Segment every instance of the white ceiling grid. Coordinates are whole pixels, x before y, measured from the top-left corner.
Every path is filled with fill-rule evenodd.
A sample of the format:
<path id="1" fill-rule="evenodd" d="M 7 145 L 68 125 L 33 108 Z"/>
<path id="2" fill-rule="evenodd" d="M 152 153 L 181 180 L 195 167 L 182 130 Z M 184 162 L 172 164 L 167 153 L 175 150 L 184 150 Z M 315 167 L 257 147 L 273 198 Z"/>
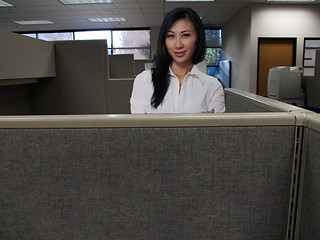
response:
<path id="1" fill-rule="evenodd" d="M 147 28 L 160 25 L 165 14 L 176 7 L 190 7 L 197 11 L 200 16 L 203 17 L 203 23 L 207 26 L 221 27 L 239 12 L 250 4 L 257 3 L 265 3 L 265 0 L 216 0 L 213 2 L 191 3 L 165 3 L 164 0 L 115 0 L 110 4 L 94 4 L 72 5 L 65 5 L 57 0 L 4 0 L 14 7 L 0 7 L 0 30 L 19 31 L 47 31 L 95 29 L 134 28 Z M 87 18 L 115 18 L 117 17 L 124 17 L 127 22 L 90 23 Z M 13 22 L 15 21 L 26 21 L 28 20 L 48 20 L 54 23 L 45 25 L 20 25 Z M 320 4 L 319 0 L 312 4 Z"/>

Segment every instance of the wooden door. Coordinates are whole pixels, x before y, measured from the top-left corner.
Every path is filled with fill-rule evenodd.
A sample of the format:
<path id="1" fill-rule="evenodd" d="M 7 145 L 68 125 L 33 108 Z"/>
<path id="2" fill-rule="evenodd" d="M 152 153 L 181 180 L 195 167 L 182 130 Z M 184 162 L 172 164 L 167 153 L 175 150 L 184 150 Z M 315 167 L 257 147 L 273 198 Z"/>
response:
<path id="1" fill-rule="evenodd" d="M 258 70 L 257 95 L 267 95 L 267 87 L 268 75 L 270 68 L 278 66 L 294 66 L 296 61 L 296 38 L 259 38 L 258 45 Z"/>

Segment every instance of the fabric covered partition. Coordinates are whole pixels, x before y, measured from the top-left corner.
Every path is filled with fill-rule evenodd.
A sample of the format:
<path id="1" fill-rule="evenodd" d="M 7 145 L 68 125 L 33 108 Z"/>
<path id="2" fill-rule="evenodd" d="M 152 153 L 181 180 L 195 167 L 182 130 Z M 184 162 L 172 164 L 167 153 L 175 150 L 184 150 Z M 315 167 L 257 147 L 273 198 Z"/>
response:
<path id="1" fill-rule="evenodd" d="M 280 112 L 303 111 L 307 112 L 307 111 L 295 106 L 282 102 L 272 99 L 268 98 L 238 89 L 230 88 L 225 88 L 226 111 L 230 113 L 234 113 L 257 112 Z"/>
<path id="2" fill-rule="evenodd" d="M 117 54 L 113 55 L 108 55 L 109 60 L 108 64 L 109 72 L 109 77 L 110 79 L 115 78 L 119 78 L 123 79 L 134 78 L 135 74 L 134 73 L 135 69 L 134 58 L 134 54 Z"/>
<path id="3" fill-rule="evenodd" d="M 297 234 L 297 239 L 305 240 L 309 240 L 320 239 L 320 231 L 319 227 L 320 221 L 320 153 L 319 147 L 320 145 L 320 119 L 319 115 L 315 114 L 307 115 L 307 127 L 305 130 L 305 146 L 303 168 L 303 175 L 301 183 L 300 210 L 299 212 L 300 214 L 298 229 Z"/>
<path id="4" fill-rule="evenodd" d="M 235 114 L 170 115 L 152 116 L 136 115 L 35 116 L 29 117 L 0 117 L 0 140 L 1 144 L 0 157 L 0 216 L 0 234 L 2 239 L 218 239 L 285 239 L 287 234 L 287 226 L 292 174 L 295 131 L 295 117 L 288 113 L 262 113 L 241 115 Z"/>
<path id="5" fill-rule="evenodd" d="M 43 79 L 37 84 L 30 86 L 31 114 L 102 114 L 109 113 L 108 78 L 107 53 L 107 42 L 104 40 L 82 40 L 80 41 L 57 41 L 54 43 L 55 49 L 56 71 L 56 77 L 49 80 Z"/>
<path id="6" fill-rule="evenodd" d="M 127 114 L 131 113 L 130 108 L 130 100 L 132 91 L 133 83 L 134 79 L 109 79 L 109 99 L 110 105 L 109 110 L 110 108 L 110 113 L 117 114 Z"/>

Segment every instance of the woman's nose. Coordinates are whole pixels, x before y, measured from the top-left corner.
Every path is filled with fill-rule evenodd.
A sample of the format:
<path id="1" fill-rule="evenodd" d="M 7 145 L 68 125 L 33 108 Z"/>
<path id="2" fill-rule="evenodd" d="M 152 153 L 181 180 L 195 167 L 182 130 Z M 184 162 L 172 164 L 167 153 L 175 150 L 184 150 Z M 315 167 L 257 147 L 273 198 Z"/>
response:
<path id="1" fill-rule="evenodd" d="M 181 38 L 177 37 L 175 43 L 175 48 L 177 49 L 181 49 L 183 46 L 183 42 L 182 44 Z"/>

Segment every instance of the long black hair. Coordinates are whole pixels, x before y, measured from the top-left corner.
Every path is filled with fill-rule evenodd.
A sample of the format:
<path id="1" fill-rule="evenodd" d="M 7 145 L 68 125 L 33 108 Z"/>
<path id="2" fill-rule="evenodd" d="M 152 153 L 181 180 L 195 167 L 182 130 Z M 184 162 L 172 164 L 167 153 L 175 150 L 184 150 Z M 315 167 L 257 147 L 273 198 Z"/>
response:
<path id="1" fill-rule="evenodd" d="M 165 43 L 168 31 L 175 22 L 181 19 L 187 19 L 191 21 L 197 34 L 197 46 L 195 52 L 193 56 L 192 63 L 195 64 L 199 63 L 204 60 L 206 44 L 205 38 L 205 34 L 203 26 L 201 20 L 199 16 L 193 9 L 189 8 L 175 8 L 166 15 L 162 23 L 159 34 L 155 61 L 156 67 L 152 69 L 152 80 L 154 88 L 154 92 L 151 99 L 151 107 L 157 108 L 163 101 L 168 89 L 170 81 L 169 74 L 169 67 L 172 61 L 172 59 L 167 50 Z"/>

